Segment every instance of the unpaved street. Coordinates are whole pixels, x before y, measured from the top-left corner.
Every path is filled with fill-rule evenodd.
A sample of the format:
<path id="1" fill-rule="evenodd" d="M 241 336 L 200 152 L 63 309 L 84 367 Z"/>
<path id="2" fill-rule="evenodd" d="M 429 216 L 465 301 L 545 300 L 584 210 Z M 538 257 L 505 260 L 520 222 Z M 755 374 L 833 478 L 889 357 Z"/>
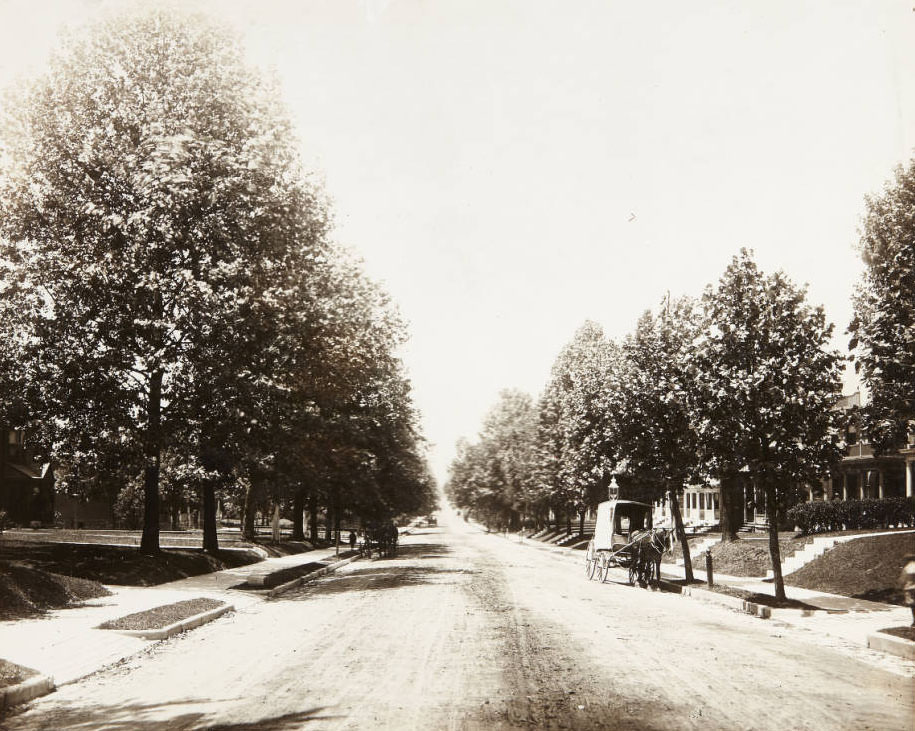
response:
<path id="1" fill-rule="evenodd" d="M 422 530 L 403 540 L 398 558 L 356 562 L 312 584 L 163 643 L 131 661 L 59 690 L 6 722 L 7 728 L 87 729 L 286 728 L 345 729 L 691 729 L 912 729 L 914 680 L 885 671 L 853 650 L 834 649 L 765 621 L 671 595 L 585 580 L 583 571 L 542 552 L 456 524 L 451 528 Z"/>

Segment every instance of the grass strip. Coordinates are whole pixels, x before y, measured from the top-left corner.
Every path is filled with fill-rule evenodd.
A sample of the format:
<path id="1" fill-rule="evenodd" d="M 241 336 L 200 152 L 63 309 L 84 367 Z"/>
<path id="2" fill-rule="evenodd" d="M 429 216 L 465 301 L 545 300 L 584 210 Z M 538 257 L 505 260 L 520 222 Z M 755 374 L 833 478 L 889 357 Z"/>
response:
<path id="1" fill-rule="evenodd" d="M 0 689 L 18 684 L 29 678 L 38 675 L 37 671 L 16 664 L 2 659 L 0 659 Z"/>
<path id="2" fill-rule="evenodd" d="M 160 629 L 193 616 L 225 605 L 225 602 L 207 598 L 198 598 L 156 607 L 148 610 L 127 615 L 118 619 L 105 622 L 97 628 L 101 629 L 124 630 L 143 630 Z"/>

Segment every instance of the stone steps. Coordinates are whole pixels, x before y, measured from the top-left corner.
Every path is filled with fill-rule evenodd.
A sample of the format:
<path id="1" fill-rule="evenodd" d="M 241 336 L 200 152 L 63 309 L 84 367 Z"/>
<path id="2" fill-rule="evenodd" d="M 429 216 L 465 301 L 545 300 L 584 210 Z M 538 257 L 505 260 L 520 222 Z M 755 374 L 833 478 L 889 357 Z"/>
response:
<path id="1" fill-rule="evenodd" d="M 694 566 L 697 561 L 703 558 L 705 551 L 720 541 L 720 536 L 711 536 L 704 539 L 693 547 L 690 553 L 691 561 Z M 677 560 L 676 565 L 681 566 L 685 564 L 684 560 L 682 558 Z"/>
<path id="2" fill-rule="evenodd" d="M 805 565 L 818 558 L 838 544 L 862 538 L 901 533 L 915 533 L 915 531 L 885 531 L 887 532 L 832 536 L 818 536 L 802 550 L 797 552 L 792 556 L 783 560 L 781 564 L 782 575 L 786 576 L 797 571 Z M 771 569 L 767 571 L 766 578 L 770 579 L 774 577 L 774 573 Z"/>

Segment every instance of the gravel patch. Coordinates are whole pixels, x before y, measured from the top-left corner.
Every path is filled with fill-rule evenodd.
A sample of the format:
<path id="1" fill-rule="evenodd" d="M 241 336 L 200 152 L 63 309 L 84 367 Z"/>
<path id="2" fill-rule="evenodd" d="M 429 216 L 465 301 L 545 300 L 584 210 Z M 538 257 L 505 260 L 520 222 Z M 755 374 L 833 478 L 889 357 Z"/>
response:
<path id="1" fill-rule="evenodd" d="M 99 629 L 128 630 L 139 630 L 160 629 L 193 616 L 225 605 L 225 602 L 207 598 L 196 598 L 158 607 L 141 612 L 131 614 L 124 617 L 106 622 L 99 626 Z"/>

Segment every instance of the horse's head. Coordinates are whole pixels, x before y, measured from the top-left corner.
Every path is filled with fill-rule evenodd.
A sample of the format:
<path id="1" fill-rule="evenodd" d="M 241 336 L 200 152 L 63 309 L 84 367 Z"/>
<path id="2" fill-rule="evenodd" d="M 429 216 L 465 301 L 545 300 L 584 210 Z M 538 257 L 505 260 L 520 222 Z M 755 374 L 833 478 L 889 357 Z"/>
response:
<path id="1" fill-rule="evenodd" d="M 672 529 L 662 528 L 657 528 L 652 531 L 652 542 L 656 549 L 662 554 L 663 554 L 671 550 L 673 546 L 673 536 L 674 532 Z"/>

